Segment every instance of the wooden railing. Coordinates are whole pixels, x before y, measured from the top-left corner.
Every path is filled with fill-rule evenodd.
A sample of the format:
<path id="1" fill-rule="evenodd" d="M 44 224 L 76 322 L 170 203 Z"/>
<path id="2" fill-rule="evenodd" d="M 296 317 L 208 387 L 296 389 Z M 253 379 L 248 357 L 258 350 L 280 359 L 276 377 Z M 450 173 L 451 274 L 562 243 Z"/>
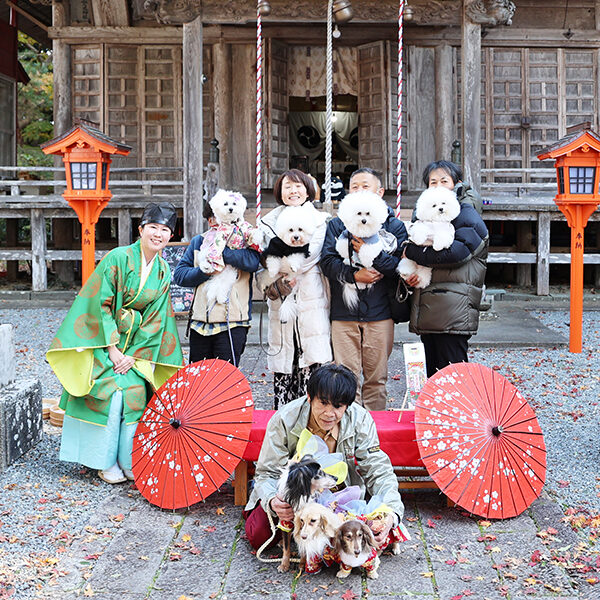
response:
<path id="1" fill-rule="evenodd" d="M 481 169 L 482 176 L 481 191 L 484 195 L 489 192 L 496 193 L 504 193 L 511 194 L 521 197 L 530 194 L 540 193 L 549 194 L 556 191 L 557 186 L 556 179 L 556 170 L 553 168 L 500 168 L 496 169 Z"/>

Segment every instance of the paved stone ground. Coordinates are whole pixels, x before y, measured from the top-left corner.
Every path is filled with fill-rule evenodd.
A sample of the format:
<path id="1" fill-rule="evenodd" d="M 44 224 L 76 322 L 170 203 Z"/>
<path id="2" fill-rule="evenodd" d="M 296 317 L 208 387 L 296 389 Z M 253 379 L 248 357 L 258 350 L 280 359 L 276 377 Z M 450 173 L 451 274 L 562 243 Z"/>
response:
<path id="1" fill-rule="evenodd" d="M 93 597 L 105 600 L 246 600 L 258 598 L 277 600 L 326 600 L 330 598 L 382 600 L 386 599 L 459 600 L 471 597 L 478 600 L 514 600 L 535 599 L 592 600 L 600 599 L 600 589 L 586 581 L 585 569 L 575 568 L 573 560 L 565 560 L 564 555 L 574 556 L 582 546 L 581 538 L 563 521 L 564 513 L 560 506 L 543 495 L 521 516 L 506 521 L 490 523 L 471 517 L 458 508 L 448 507 L 443 496 L 434 492 L 403 495 L 406 506 L 405 520 L 413 539 L 403 544 L 400 556 L 383 555 L 378 580 L 369 580 L 355 570 L 346 580 L 335 579 L 337 569 L 331 568 L 310 576 L 296 572 L 281 574 L 276 571 L 277 563 L 259 563 L 245 539 L 240 507 L 234 507 L 232 489 L 229 483 L 203 503 L 185 511 L 161 511 L 144 500 L 133 485 L 115 486 L 114 494 L 95 507 L 85 528 L 57 566 L 62 576 L 41 591 L 36 598 L 51 600 Z M 271 403 L 272 378 L 267 374 L 265 356 L 257 345 L 250 345 L 244 354 L 242 367 L 251 382 L 257 407 L 268 408 Z M 390 381 L 391 406 L 398 403 L 404 392 L 401 379 Z M 390 362 L 390 373 L 401 372 L 401 350 L 396 346 Z"/>

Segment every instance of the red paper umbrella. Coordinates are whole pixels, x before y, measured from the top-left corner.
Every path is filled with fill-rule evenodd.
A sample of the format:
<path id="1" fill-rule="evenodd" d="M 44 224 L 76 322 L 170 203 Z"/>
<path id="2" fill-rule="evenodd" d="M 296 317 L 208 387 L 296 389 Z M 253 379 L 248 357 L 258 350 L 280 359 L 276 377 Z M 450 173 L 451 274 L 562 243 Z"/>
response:
<path id="1" fill-rule="evenodd" d="M 238 369 L 228 362 L 221 360 L 204 360 L 181 369 L 161 386 L 151 399 L 137 427 L 132 452 L 133 471 L 136 485 L 144 497 L 161 508 L 174 509 L 189 506 L 205 499 L 225 482 L 240 461 L 247 443 L 252 423 L 253 401 L 249 383 Z"/>
<path id="2" fill-rule="evenodd" d="M 415 423 L 418 444 L 421 457 L 429 473 L 440 489 L 454 502 L 475 515 L 499 519 L 513 517 L 524 511 L 540 494 L 545 480 L 546 466 L 546 451 L 542 432 L 532 409 L 513 385 L 498 373 L 482 365 L 471 363 L 460 363 L 447 366 L 429 379 L 421 391 L 416 404 Z"/>

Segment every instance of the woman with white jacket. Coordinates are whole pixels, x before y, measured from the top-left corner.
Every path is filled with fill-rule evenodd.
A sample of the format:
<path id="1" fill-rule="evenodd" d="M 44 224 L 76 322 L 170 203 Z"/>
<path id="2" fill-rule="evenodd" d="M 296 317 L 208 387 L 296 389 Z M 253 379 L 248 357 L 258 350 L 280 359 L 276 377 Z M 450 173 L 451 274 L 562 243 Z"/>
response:
<path id="1" fill-rule="evenodd" d="M 277 218 L 287 206 L 301 206 L 308 202 L 314 212 L 314 220 L 318 225 L 309 243 L 309 254 L 301 270 L 295 277 L 279 274 L 272 278 L 266 269 L 257 274 L 257 283 L 268 298 L 269 332 L 268 368 L 274 373 L 274 409 L 306 394 L 306 383 L 312 371 L 322 364 L 332 360 L 332 353 L 330 344 L 329 293 L 327 281 L 321 273 L 318 264 L 326 230 L 327 215 L 312 206 L 315 194 L 314 185 L 310 177 L 296 168 L 281 174 L 274 187 L 274 195 L 279 206 L 268 213 L 261 221 L 260 226 L 265 236 L 265 248 L 275 235 Z M 294 294 L 297 307 L 296 316 L 285 322 L 281 322 L 279 311 L 282 302 L 289 294 Z"/>

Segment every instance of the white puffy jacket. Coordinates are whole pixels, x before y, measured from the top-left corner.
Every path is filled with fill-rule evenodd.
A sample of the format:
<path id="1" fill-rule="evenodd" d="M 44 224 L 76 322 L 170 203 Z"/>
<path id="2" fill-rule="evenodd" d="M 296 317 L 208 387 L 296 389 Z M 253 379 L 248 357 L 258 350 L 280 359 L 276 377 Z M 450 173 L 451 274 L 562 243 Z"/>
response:
<path id="1" fill-rule="evenodd" d="M 267 300 L 269 315 L 269 326 L 268 339 L 269 345 L 268 368 L 273 372 L 290 374 L 292 370 L 294 351 L 294 332 L 299 350 L 299 367 L 303 368 L 313 364 L 330 362 L 332 358 L 330 339 L 329 300 L 329 290 L 327 280 L 322 274 L 318 265 L 326 230 L 327 215 L 313 207 L 316 219 L 322 221 L 316 230 L 309 244 L 309 256 L 302 271 L 297 278 L 297 283 L 292 292 L 296 297 L 298 312 L 295 320 L 281 323 L 279 317 L 280 300 Z M 275 224 L 279 215 L 286 206 L 279 206 L 268 213 L 261 221 L 261 228 L 266 238 L 265 247 L 275 235 Z M 257 285 L 263 291 L 274 281 L 265 269 L 257 274 Z"/>

